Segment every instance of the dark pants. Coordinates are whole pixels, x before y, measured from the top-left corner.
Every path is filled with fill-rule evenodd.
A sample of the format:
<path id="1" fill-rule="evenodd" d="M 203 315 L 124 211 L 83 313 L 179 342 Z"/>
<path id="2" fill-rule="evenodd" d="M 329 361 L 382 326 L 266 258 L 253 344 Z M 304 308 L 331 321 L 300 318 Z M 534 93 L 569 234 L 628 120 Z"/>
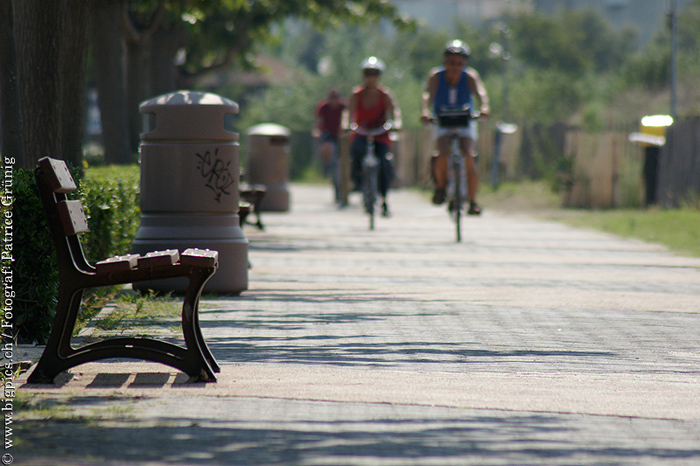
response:
<path id="1" fill-rule="evenodd" d="M 381 142 L 375 142 L 375 155 L 379 162 L 378 188 L 382 198 L 386 196 L 393 180 L 393 170 L 391 158 L 388 145 Z M 362 162 L 367 150 L 367 139 L 362 136 L 356 136 L 353 141 L 351 146 L 352 166 L 352 177 L 355 188 L 361 188 L 362 184 Z"/>

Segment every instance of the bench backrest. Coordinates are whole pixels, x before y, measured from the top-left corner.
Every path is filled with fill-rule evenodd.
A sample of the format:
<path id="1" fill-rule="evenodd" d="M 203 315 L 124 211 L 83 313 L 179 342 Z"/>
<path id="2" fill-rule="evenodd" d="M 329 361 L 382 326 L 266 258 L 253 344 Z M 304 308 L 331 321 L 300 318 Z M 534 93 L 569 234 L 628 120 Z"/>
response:
<path id="1" fill-rule="evenodd" d="M 55 195 L 55 200 L 61 224 L 65 235 L 70 236 L 84 232 L 89 231 L 87 219 L 80 201 L 66 199 L 65 196 L 59 196 L 76 190 L 77 186 L 64 160 L 51 159 L 47 157 L 39 160 L 39 168 L 42 172 L 44 178 Z"/>
<path id="2" fill-rule="evenodd" d="M 76 190 L 77 186 L 70 173 L 69 169 L 64 161 L 46 157 L 39 160 L 35 175 L 51 232 L 57 255 L 59 269 L 62 273 L 78 269 L 85 271 L 90 271 L 94 269 L 86 260 L 77 234 L 88 230 L 88 223 L 80 201 L 68 199 L 67 194 Z"/>

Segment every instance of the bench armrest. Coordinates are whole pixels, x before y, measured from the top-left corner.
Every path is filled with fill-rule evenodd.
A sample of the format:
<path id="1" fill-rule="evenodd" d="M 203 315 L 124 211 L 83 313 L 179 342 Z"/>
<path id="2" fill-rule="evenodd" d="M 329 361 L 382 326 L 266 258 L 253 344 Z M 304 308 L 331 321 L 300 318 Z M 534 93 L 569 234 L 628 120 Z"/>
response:
<path id="1" fill-rule="evenodd" d="M 218 264 L 218 251 L 207 250 L 190 248 L 184 251 L 180 259 L 182 265 L 187 265 L 201 267 L 213 267 Z"/>

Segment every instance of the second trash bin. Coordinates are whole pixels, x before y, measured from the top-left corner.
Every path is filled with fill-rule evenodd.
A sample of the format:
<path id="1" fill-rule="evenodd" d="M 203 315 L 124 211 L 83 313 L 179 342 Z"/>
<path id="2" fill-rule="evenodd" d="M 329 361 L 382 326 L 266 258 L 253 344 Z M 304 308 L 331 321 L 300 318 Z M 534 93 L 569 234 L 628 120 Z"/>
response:
<path id="1" fill-rule="evenodd" d="M 238 294 L 248 288 L 248 243 L 239 225 L 239 173 L 238 134 L 225 127 L 226 118 L 238 112 L 238 104 L 215 94 L 189 91 L 180 91 L 154 98 L 140 104 L 140 110 L 150 121 L 150 128 L 141 135 L 141 223 L 132 247 L 133 252 L 141 254 L 150 251 L 170 249 L 183 250 L 192 247 L 219 251 L 219 269 L 203 289 L 209 292 Z M 185 291 L 187 283 L 185 279 L 180 282 L 149 282 L 141 287 L 159 290 Z"/>
<path id="2" fill-rule="evenodd" d="M 260 209 L 264 211 L 289 211 L 290 199 L 288 185 L 290 169 L 289 163 L 290 155 L 290 130 L 283 126 L 270 123 L 264 123 L 251 127 L 247 132 L 248 158 L 248 182 L 252 184 L 260 184 L 266 186 L 266 192 L 261 201 Z"/>

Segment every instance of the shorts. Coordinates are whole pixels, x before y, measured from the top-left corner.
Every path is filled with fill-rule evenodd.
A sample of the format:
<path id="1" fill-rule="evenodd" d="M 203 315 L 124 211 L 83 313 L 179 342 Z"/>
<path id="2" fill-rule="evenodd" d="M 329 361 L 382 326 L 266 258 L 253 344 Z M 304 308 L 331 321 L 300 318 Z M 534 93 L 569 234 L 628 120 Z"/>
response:
<path id="1" fill-rule="evenodd" d="M 474 142 L 478 141 L 478 126 L 476 121 L 471 121 L 468 127 L 462 127 L 458 128 L 458 136 L 472 139 Z M 452 128 L 447 128 L 434 125 L 434 135 L 435 139 L 445 136 L 449 135 Z"/>

